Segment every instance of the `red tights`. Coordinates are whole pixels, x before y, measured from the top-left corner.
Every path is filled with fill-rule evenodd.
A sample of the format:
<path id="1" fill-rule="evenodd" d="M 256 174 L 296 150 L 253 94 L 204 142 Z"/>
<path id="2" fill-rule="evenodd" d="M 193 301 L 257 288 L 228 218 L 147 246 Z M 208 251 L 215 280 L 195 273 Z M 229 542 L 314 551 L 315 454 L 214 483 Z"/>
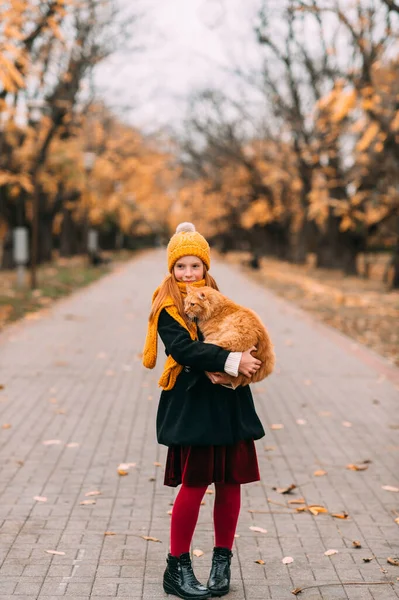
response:
<path id="1" fill-rule="evenodd" d="M 196 487 L 190 487 L 182 484 L 173 506 L 171 525 L 171 555 L 178 556 L 189 551 L 191 542 L 198 517 L 201 501 L 208 486 Z M 213 517 L 214 515 L 215 546 L 225 547 L 231 550 L 233 544 L 236 527 L 240 510 L 240 484 L 215 484 L 216 491 Z"/>

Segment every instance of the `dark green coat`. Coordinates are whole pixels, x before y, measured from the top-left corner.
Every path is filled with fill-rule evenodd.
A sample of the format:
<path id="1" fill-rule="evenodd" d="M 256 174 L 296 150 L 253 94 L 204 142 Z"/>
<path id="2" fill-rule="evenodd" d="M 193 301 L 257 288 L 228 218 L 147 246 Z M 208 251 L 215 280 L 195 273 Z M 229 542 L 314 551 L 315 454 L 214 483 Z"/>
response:
<path id="1" fill-rule="evenodd" d="M 192 340 L 187 330 L 174 320 L 166 311 L 162 309 L 158 324 L 158 332 L 165 346 L 166 355 L 170 354 L 180 364 L 185 366 L 179 375 L 173 389 L 168 391 L 162 391 L 159 403 L 157 417 L 157 441 L 165 446 L 180 445 L 231 445 L 241 440 L 258 439 L 265 435 L 262 425 L 256 413 L 251 391 L 249 386 L 239 387 L 233 390 L 211 382 L 203 371 L 222 372 L 229 352 L 216 345 Z M 200 341 L 204 337 L 199 333 Z"/>

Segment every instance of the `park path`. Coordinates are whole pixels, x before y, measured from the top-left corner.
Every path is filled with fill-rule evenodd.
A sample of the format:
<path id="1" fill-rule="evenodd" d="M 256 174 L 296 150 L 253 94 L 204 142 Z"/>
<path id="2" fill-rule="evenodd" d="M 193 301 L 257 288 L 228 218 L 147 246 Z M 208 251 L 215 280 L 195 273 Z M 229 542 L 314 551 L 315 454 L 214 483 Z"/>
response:
<path id="1" fill-rule="evenodd" d="M 175 490 L 163 486 L 163 465 L 166 448 L 156 445 L 155 418 L 163 353 L 155 371 L 144 370 L 140 359 L 151 295 L 165 273 L 165 250 L 143 252 L 115 272 L 33 318 L 9 327 L 0 336 L 0 447 L 0 600 L 72 597 L 78 600 L 122 598 L 149 600 L 166 598 L 160 583 L 168 546 L 169 513 Z M 231 600 L 290 599 L 294 588 L 314 585 L 299 595 L 306 600 L 364 599 L 387 600 L 399 598 L 399 567 L 387 563 L 387 557 L 399 557 L 399 493 L 383 487 L 399 488 L 399 444 L 398 371 L 370 352 L 321 324 L 227 265 L 215 262 L 211 270 L 225 294 L 257 311 L 268 326 L 275 344 L 278 361 L 276 373 L 253 388 L 257 408 L 267 435 L 257 443 L 262 481 L 244 486 L 242 508 L 234 551 Z M 201 512 L 193 547 L 205 553 L 194 561 L 198 577 L 206 581 L 211 557 L 213 495 L 208 494 Z M 302 496 L 308 505 L 323 505 L 330 514 L 297 513 L 289 501 Z M 118 476 L 117 469 L 120 462 L 134 463 L 127 476 Z M 325 586 L 344 582 L 382 582 L 378 585 Z M 289 495 L 273 489 L 297 485 Z M 361 471 L 347 470 L 348 463 L 368 468 Z M 330 513 L 349 513 L 346 519 L 333 518 Z M 142 535 L 157 537 L 161 543 L 143 540 Z M 282 564 L 283 557 L 293 557 L 293 564 Z M 264 528 L 268 533 L 252 531 L 251 526 Z M 90 491 L 101 491 L 101 495 L 85 496 Z M 34 500 L 35 496 L 48 498 L 45 502 Z M 326 550 L 338 551 L 326 557 Z M 93 499 L 96 504 L 80 504 Z M 357 539 L 362 548 L 352 546 Z"/>

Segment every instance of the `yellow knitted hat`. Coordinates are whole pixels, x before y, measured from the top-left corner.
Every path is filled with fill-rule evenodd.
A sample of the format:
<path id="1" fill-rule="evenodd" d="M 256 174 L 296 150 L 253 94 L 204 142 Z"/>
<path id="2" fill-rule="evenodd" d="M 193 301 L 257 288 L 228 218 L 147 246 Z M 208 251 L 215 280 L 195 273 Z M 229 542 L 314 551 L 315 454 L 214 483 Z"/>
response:
<path id="1" fill-rule="evenodd" d="M 185 222 L 178 225 L 175 233 L 172 237 L 167 247 L 167 256 L 169 272 L 172 272 L 174 266 L 177 260 L 178 260 L 184 256 L 196 256 L 202 260 L 208 270 L 210 267 L 210 248 L 208 243 L 204 237 L 198 232 L 195 230 L 195 226 L 191 223 Z"/>

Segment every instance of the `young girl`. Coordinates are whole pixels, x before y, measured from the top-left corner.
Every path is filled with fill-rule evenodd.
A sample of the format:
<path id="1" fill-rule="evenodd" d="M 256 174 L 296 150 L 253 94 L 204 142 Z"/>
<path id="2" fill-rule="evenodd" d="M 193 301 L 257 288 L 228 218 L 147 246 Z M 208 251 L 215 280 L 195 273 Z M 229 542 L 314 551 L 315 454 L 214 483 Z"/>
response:
<path id="1" fill-rule="evenodd" d="M 224 372 L 236 377 L 240 372 L 249 377 L 258 370 L 261 362 L 252 355 L 253 347 L 244 352 L 229 352 L 216 345 L 204 343 L 203 338 L 195 323 L 186 318 L 183 307 L 187 283 L 198 288 L 205 285 L 218 289 L 215 281 L 208 273 L 210 266 L 210 248 L 205 238 L 197 232 L 191 223 L 181 223 L 167 246 L 168 269 L 170 273 L 154 293 L 142 363 L 148 368 L 155 367 L 157 352 L 157 332 L 164 343 L 167 359 L 159 384 L 163 388 L 157 412 L 157 440 L 168 447 L 164 484 L 170 486 L 181 486 L 172 510 L 170 550 L 163 581 L 164 591 L 185 599 L 203 599 L 227 594 L 229 590 L 231 553 L 240 507 L 240 484 L 260 480 L 254 440 L 264 437 L 264 430 L 255 410 L 252 396 L 249 386 L 233 388 Z M 206 586 L 200 584 L 193 573 L 189 552 L 202 498 L 210 483 L 215 483 L 214 524 L 215 544 L 210 575 Z"/>

